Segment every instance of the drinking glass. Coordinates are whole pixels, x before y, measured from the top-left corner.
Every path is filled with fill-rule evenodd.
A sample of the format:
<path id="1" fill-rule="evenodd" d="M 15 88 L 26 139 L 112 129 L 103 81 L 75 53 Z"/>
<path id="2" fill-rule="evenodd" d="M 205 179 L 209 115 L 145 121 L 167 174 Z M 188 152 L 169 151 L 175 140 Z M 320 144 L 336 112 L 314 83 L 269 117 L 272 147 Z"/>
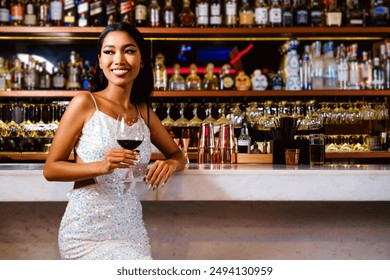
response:
<path id="1" fill-rule="evenodd" d="M 166 127 L 170 127 L 175 125 L 175 120 L 171 118 L 170 113 L 171 108 L 171 104 L 169 103 L 167 103 L 167 117 L 162 120 L 162 124 Z"/>
<path id="2" fill-rule="evenodd" d="M 125 149 L 132 150 L 136 150 L 137 147 L 139 147 L 144 139 L 144 131 L 143 127 L 142 122 L 139 121 L 139 115 L 131 113 L 123 113 L 118 116 L 117 121 L 116 132 L 115 136 L 116 140 L 121 147 Z M 131 164 L 129 167 L 129 173 L 125 182 L 131 181 L 135 180 L 133 172 L 133 167 Z M 134 165 L 138 164 L 139 159 L 138 161 L 133 161 Z"/>
<path id="3" fill-rule="evenodd" d="M 325 160 L 325 141 L 324 134 L 310 134 L 309 137 L 309 151 L 310 165 L 323 165 Z"/>

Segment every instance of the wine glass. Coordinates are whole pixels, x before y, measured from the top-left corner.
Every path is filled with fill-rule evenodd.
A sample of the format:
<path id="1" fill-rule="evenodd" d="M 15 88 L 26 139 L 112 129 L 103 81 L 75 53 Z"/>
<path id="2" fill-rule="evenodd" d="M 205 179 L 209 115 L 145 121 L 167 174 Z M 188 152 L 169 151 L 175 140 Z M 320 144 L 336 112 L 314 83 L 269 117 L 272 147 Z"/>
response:
<path id="1" fill-rule="evenodd" d="M 123 113 L 118 116 L 117 121 L 115 138 L 118 143 L 122 148 L 130 150 L 134 150 L 139 147 L 144 139 L 144 129 L 141 121 L 139 121 L 139 115 L 135 113 Z M 129 174 L 124 182 L 134 181 L 135 179 L 133 173 L 133 166 L 129 166 Z M 136 165 L 140 160 L 132 162 Z"/>

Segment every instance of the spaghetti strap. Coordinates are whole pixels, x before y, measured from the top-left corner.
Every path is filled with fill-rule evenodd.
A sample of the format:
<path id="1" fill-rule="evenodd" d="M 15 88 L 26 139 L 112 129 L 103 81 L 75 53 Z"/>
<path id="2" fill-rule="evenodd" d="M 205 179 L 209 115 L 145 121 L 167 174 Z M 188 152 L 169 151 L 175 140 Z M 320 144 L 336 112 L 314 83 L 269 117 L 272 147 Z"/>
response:
<path id="1" fill-rule="evenodd" d="M 90 92 L 89 91 L 90 96 L 91 96 L 96 108 L 96 111 L 98 111 L 98 107 L 95 99 L 92 93 Z"/>
<path id="2" fill-rule="evenodd" d="M 134 104 L 137 110 L 139 117 L 143 118 L 142 117 L 142 116 L 137 105 L 135 104 Z"/>

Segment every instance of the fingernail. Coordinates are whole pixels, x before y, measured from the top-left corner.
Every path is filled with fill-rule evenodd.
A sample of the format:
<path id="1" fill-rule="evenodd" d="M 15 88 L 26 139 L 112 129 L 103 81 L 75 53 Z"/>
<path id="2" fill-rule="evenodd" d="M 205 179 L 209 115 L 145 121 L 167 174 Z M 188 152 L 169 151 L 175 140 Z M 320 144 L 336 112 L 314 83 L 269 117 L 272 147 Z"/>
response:
<path id="1" fill-rule="evenodd" d="M 164 181 L 161 185 L 161 188 L 163 188 L 165 184 L 165 183 Z"/>
<path id="2" fill-rule="evenodd" d="M 156 184 L 153 188 L 153 191 L 155 191 L 157 187 Z"/>
<path id="3" fill-rule="evenodd" d="M 148 190 L 150 190 L 152 186 L 152 184 L 149 184 L 148 186 Z"/>

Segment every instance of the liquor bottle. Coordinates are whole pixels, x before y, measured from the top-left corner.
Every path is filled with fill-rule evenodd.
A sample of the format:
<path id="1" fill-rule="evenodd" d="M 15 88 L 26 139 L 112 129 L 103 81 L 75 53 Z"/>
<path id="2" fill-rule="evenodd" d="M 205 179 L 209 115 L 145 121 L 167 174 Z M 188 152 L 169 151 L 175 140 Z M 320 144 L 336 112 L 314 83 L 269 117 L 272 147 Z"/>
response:
<path id="1" fill-rule="evenodd" d="M 268 24 L 268 7 L 264 2 L 264 0 L 256 0 L 255 5 L 255 13 L 254 17 L 255 23 L 257 27 L 266 27 Z"/>
<path id="2" fill-rule="evenodd" d="M 90 8 L 89 1 L 87 0 L 78 0 L 77 7 L 77 16 L 78 14 L 77 25 L 80 27 L 84 27 L 89 26 L 90 22 L 89 21 Z"/>
<path id="3" fill-rule="evenodd" d="M 320 5 L 319 0 L 311 0 L 311 3 L 309 12 L 310 26 L 314 27 L 318 27 L 323 26 L 323 14 L 322 9 Z"/>
<path id="4" fill-rule="evenodd" d="M 120 0 L 119 9 L 120 21 L 123 22 L 131 24 L 133 24 L 134 20 L 134 1 L 132 0 Z"/>
<path id="5" fill-rule="evenodd" d="M 362 54 L 362 61 L 360 65 L 361 84 L 360 87 L 362 89 L 371 89 L 372 73 L 372 63 L 371 59 L 370 59 L 367 51 L 363 51 Z"/>
<path id="6" fill-rule="evenodd" d="M 49 72 L 47 71 L 46 66 L 46 62 L 42 62 L 39 67 L 38 74 L 38 88 L 47 90 L 51 88 L 51 84 L 52 78 Z"/>
<path id="7" fill-rule="evenodd" d="M 324 70 L 324 66 L 323 59 L 321 53 L 321 46 L 322 46 L 320 41 L 316 41 L 313 45 L 312 69 L 312 81 L 313 89 L 316 90 L 323 89 L 324 85 L 324 76 L 323 72 Z"/>
<path id="8" fill-rule="evenodd" d="M 37 74 L 35 66 L 35 61 L 33 61 L 31 57 L 30 57 L 25 70 L 24 71 L 24 88 L 28 90 L 35 90 L 37 87 Z"/>
<path id="9" fill-rule="evenodd" d="M 71 51 L 69 60 L 67 68 L 67 77 L 68 77 L 66 85 L 66 89 L 69 90 L 80 90 L 81 87 L 80 82 L 80 70 L 76 57 L 76 53 L 75 51 Z"/>
<path id="10" fill-rule="evenodd" d="M 53 89 L 58 90 L 62 90 L 66 89 L 66 76 L 65 65 L 63 61 L 59 61 L 58 64 L 58 66 L 54 67 L 53 70 L 52 81 Z"/>
<path id="11" fill-rule="evenodd" d="M 38 16 L 37 21 L 38 19 L 38 25 L 41 26 L 50 26 L 50 4 L 49 0 L 38 0 L 37 4 Z"/>
<path id="12" fill-rule="evenodd" d="M 9 1 L 7 0 L 0 0 L 0 26 L 5 26 L 10 24 L 10 10 Z"/>
<path id="13" fill-rule="evenodd" d="M 117 0 L 105 0 L 106 10 L 106 25 L 110 25 L 111 24 L 117 22 L 118 18 L 118 13 Z M 147 13 L 145 10 L 145 23 L 146 21 L 146 17 Z"/>
<path id="14" fill-rule="evenodd" d="M 241 0 L 241 6 L 238 13 L 239 15 L 239 26 L 242 27 L 252 27 L 254 22 L 254 12 L 251 6 L 250 5 L 248 0 Z"/>
<path id="15" fill-rule="evenodd" d="M 92 84 L 91 83 L 94 76 L 94 68 L 91 64 L 89 60 L 86 60 L 84 64 L 84 66 L 81 71 L 81 89 L 84 90 L 91 90 L 92 86 Z"/>
<path id="16" fill-rule="evenodd" d="M 196 22 L 198 27 L 207 27 L 209 24 L 209 4 L 208 0 L 197 0 L 196 7 L 195 12 L 196 10 Z"/>
<path id="17" fill-rule="evenodd" d="M 239 136 L 237 140 L 237 149 L 238 153 L 250 153 L 251 147 L 251 138 L 249 135 L 247 124 L 246 122 L 243 122 L 241 130 L 241 134 Z"/>
<path id="18" fill-rule="evenodd" d="M 29 26 L 36 26 L 37 24 L 37 13 L 35 4 L 33 0 L 28 0 L 26 3 L 25 7 L 24 24 L 24 25 Z"/>
<path id="19" fill-rule="evenodd" d="M 380 63 L 384 72 L 384 89 L 390 89 L 390 63 L 389 50 L 388 50 L 386 45 L 385 44 L 381 44 L 380 47 Z"/>
<path id="20" fill-rule="evenodd" d="M 346 52 L 344 44 L 340 44 L 338 48 L 336 61 L 337 59 L 337 74 L 338 88 L 344 90 L 348 88 L 348 77 L 349 73 L 348 66 L 348 61 L 346 56 Z"/>
<path id="21" fill-rule="evenodd" d="M 266 90 L 268 86 L 268 81 L 266 76 L 262 74 L 261 70 L 260 69 L 256 69 L 253 73 L 251 79 L 251 86 L 254 91 Z"/>
<path id="22" fill-rule="evenodd" d="M 144 27 L 147 26 L 148 10 L 148 8 L 145 1 L 143 0 L 137 0 L 135 6 L 135 25 L 140 27 Z"/>
<path id="23" fill-rule="evenodd" d="M 307 4 L 305 0 L 297 0 L 296 3 L 295 9 L 294 10 L 295 14 L 294 19 L 295 17 L 295 25 L 298 26 L 308 26 L 309 22 L 309 12 Z"/>
<path id="24" fill-rule="evenodd" d="M 342 12 L 339 7 L 338 2 L 337 0 L 329 0 L 331 1 L 327 2 L 326 13 L 326 25 L 329 26 L 336 26 L 340 27 L 342 23 Z"/>
<path id="25" fill-rule="evenodd" d="M 157 90 L 167 90 L 167 84 L 168 86 L 167 77 L 167 73 L 166 68 L 164 63 L 165 59 L 164 55 L 160 53 L 158 53 L 155 58 L 155 64 L 153 68 L 154 84 L 154 89 Z"/>
<path id="26" fill-rule="evenodd" d="M 302 59 L 300 63 L 300 78 L 301 86 L 302 90 L 312 90 L 312 75 L 311 77 L 312 71 L 312 61 L 310 50 L 310 45 L 305 45 L 304 52 Z"/>
<path id="27" fill-rule="evenodd" d="M 151 2 L 148 8 L 148 25 L 151 27 L 159 27 L 161 23 L 160 13 L 161 11 L 160 7 L 157 1 L 158 0 L 151 0 Z"/>
<path id="28" fill-rule="evenodd" d="M 218 78 L 217 77 L 214 73 L 214 66 L 212 63 L 208 63 L 206 67 L 206 71 L 203 80 L 202 84 L 204 90 L 218 90 L 219 88 L 218 84 L 219 84 Z"/>
<path id="29" fill-rule="evenodd" d="M 247 76 L 243 70 L 240 70 L 236 76 L 235 79 L 235 86 L 238 91 L 246 91 L 250 89 L 251 85 L 251 81 L 248 75 Z"/>
<path id="30" fill-rule="evenodd" d="M 234 77 L 231 72 L 231 65 L 229 64 L 224 64 L 221 69 L 219 80 L 220 85 L 219 88 L 221 90 L 234 90 L 235 88 L 235 81 Z"/>
<path id="31" fill-rule="evenodd" d="M 278 72 L 271 75 L 271 84 L 272 90 L 276 90 L 278 91 L 283 89 L 284 85 L 283 81 L 283 77 L 281 71 L 279 70 Z"/>
<path id="32" fill-rule="evenodd" d="M 11 75 L 11 89 L 14 90 L 21 90 L 23 85 L 23 71 L 21 59 L 15 58 L 13 62 L 13 67 L 10 71 Z"/>
<path id="33" fill-rule="evenodd" d="M 222 7 L 221 0 L 211 0 L 210 5 L 210 26 L 213 27 L 221 27 L 222 25 L 223 16 L 222 15 Z"/>
<path id="34" fill-rule="evenodd" d="M 23 0 L 12 0 L 10 5 L 11 17 L 11 25 L 15 26 L 19 26 L 23 25 L 24 15 L 25 13 L 24 8 L 24 4 Z"/>
<path id="35" fill-rule="evenodd" d="M 225 26 L 230 27 L 236 27 L 237 25 L 237 8 L 238 10 L 237 4 L 237 0 L 225 0 Z"/>
<path id="36" fill-rule="evenodd" d="M 194 63 L 190 65 L 190 73 L 186 78 L 186 89 L 189 90 L 201 90 L 202 88 L 202 83 L 201 79 L 197 73 L 197 67 Z"/>
<path id="37" fill-rule="evenodd" d="M 76 26 L 77 24 L 77 0 L 64 0 L 64 18 L 63 22 L 64 26 Z"/>
<path id="38" fill-rule="evenodd" d="M 175 27 L 176 25 L 176 14 L 175 9 L 172 4 L 172 0 L 166 0 L 165 3 L 165 5 L 162 12 L 162 18 L 163 26 L 166 27 Z"/>
<path id="39" fill-rule="evenodd" d="M 170 77 L 169 82 L 169 90 L 177 90 L 184 91 L 185 89 L 185 80 L 181 74 L 180 73 L 180 65 L 176 63 L 176 64 L 173 65 L 173 75 Z"/>
<path id="40" fill-rule="evenodd" d="M 364 8 L 360 5 L 359 0 L 349 0 L 347 3 L 347 7 L 345 15 L 346 19 L 346 25 L 349 26 L 365 26 L 366 24 L 366 20 L 365 15 L 366 13 Z"/>
<path id="41" fill-rule="evenodd" d="M 104 26 L 106 22 L 106 21 L 105 17 L 106 13 L 104 10 L 103 0 L 91 0 L 89 6 L 90 4 L 89 18 L 89 22 L 91 26 Z"/>
<path id="42" fill-rule="evenodd" d="M 10 74 L 6 65 L 4 57 L 0 57 L 0 91 L 10 90 L 7 85 L 7 81 L 9 74 Z"/>
<path id="43" fill-rule="evenodd" d="M 294 21 L 293 8 L 291 4 L 291 0 L 284 0 L 284 3 L 282 9 L 282 23 L 283 27 L 290 27 L 294 25 Z"/>
<path id="44" fill-rule="evenodd" d="M 190 0 L 183 0 L 183 7 L 179 15 L 179 23 L 181 27 L 191 27 L 195 26 L 195 16 L 191 9 L 190 2 Z"/>
<path id="45" fill-rule="evenodd" d="M 372 71 L 372 89 L 380 90 L 384 89 L 384 72 L 381 66 L 380 65 L 380 59 L 377 55 L 374 59 L 374 63 Z"/>
<path id="46" fill-rule="evenodd" d="M 64 9 L 63 2 L 59 0 L 53 0 L 50 2 L 51 20 L 51 24 L 54 26 L 61 26 L 63 25 Z"/>
<path id="47" fill-rule="evenodd" d="M 384 0 L 375 0 L 372 6 L 371 13 L 371 21 L 373 26 L 388 26 L 389 22 L 389 4 L 386 4 Z"/>
<path id="48" fill-rule="evenodd" d="M 273 27 L 280 27 L 282 24 L 282 12 L 281 7 L 278 0 L 272 0 L 272 3 L 269 10 L 269 18 L 270 26 Z"/>
<path id="49" fill-rule="evenodd" d="M 334 56 L 334 45 L 333 41 L 330 41 L 325 43 L 324 48 L 324 89 L 337 89 L 337 64 L 336 60 Z"/>
<path id="50" fill-rule="evenodd" d="M 356 90 L 360 88 L 360 75 L 359 62 L 357 56 L 358 49 L 358 45 L 356 44 L 352 44 L 350 49 L 349 60 L 348 58 L 348 63 L 349 75 L 348 73 L 349 79 L 348 88 Z"/>

